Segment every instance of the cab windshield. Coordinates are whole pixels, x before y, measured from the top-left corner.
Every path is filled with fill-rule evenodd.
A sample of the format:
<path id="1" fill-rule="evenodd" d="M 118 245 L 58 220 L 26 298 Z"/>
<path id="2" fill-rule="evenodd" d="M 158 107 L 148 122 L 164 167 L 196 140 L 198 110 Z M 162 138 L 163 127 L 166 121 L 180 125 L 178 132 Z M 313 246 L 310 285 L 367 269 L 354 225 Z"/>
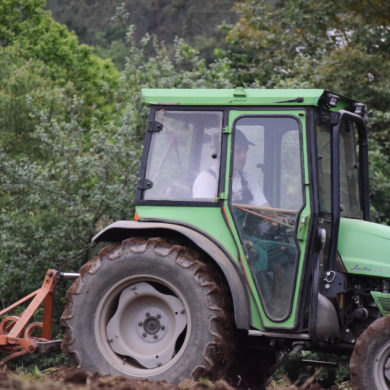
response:
<path id="1" fill-rule="evenodd" d="M 223 113 L 218 111 L 188 111 L 162 110 L 156 111 L 155 120 L 162 125 L 161 131 L 154 132 L 151 141 L 146 169 L 146 179 L 151 182 L 151 187 L 143 192 L 143 200 L 197 201 L 215 201 L 217 196 L 220 166 L 221 142 Z M 202 182 L 199 177 L 203 178 Z"/>

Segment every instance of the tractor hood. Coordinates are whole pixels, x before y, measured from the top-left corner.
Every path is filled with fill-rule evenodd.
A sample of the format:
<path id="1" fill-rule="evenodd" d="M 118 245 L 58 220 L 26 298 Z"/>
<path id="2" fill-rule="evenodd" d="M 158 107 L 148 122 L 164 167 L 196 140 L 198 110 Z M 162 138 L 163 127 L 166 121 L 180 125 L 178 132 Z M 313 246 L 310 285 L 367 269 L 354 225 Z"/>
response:
<path id="1" fill-rule="evenodd" d="M 390 227 L 361 220 L 341 218 L 340 223 L 338 246 L 338 251 L 348 273 L 390 278 Z"/>

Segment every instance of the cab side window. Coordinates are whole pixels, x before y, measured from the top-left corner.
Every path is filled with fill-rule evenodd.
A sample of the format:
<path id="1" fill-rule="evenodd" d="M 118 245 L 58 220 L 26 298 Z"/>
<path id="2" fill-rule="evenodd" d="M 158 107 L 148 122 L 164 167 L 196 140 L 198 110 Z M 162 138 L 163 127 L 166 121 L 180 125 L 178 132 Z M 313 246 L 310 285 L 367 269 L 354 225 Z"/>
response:
<path id="1" fill-rule="evenodd" d="M 143 200 L 197 201 L 213 201 L 217 197 L 221 147 L 222 123 L 223 113 L 214 111 L 195 111 L 157 110 L 154 120 L 163 126 L 161 130 L 153 133 L 150 146 L 146 168 L 146 179 L 151 183 L 151 187 L 143 191 Z M 207 182 L 203 192 L 194 195 L 194 183 L 199 174 L 205 171 L 209 171 L 211 179 Z"/>

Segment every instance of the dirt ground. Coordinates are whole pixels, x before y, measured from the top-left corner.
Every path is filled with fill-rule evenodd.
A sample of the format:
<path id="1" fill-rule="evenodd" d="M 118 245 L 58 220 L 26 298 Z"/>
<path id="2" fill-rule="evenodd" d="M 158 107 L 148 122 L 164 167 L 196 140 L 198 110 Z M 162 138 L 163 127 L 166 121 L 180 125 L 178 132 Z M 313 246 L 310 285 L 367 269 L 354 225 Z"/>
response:
<path id="1" fill-rule="evenodd" d="M 0 370 L 0 389 L 9 390 L 107 390 L 111 389 L 120 390 L 239 390 L 221 380 L 214 383 L 189 381 L 182 383 L 178 386 L 162 381 L 157 381 L 153 382 L 140 379 L 132 379 L 119 377 L 92 375 L 81 369 L 63 367 L 54 370 L 50 373 L 40 375 L 24 374 L 17 374 L 4 368 Z M 316 379 L 312 377 L 312 381 L 309 381 L 299 388 L 291 384 L 286 381 L 282 383 L 272 382 L 267 388 L 267 390 L 321 390 L 320 385 L 313 383 Z M 344 388 L 338 387 L 335 389 L 348 389 L 348 387 Z"/>
<path id="2" fill-rule="evenodd" d="M 23 374 L 17 374 L 8 370 L 3 370 L 0 374 L 0 389 L 15 390 L 98 390 L 107 390 L 111 389 L 120 390 L 200 390 L 206 389 L 217 390 L 235 390 L 222 380 L 213 384 L 204 384 L 192 381 L 186 382 L 178 386 L 162 381 L 151 382 L 151 381 L 108 376 L 91 375 L 85 371 L 75 368 L 67 368 L 63 367 L 49 374 L 45 374 L 40 379 L 33 375 Z"/>

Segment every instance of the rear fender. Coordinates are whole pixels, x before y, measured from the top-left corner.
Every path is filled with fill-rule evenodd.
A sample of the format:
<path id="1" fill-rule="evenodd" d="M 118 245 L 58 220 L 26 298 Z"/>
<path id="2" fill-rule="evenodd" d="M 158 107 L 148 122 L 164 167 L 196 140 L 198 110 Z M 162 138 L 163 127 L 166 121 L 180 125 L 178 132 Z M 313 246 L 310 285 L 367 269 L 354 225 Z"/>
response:
<path id="1" fill-rule="evenodd" d="M 228 283 L 233 302 L 236 327 L 239 329 L 249 329 L 250 323 L 250 306 L 248 294 L 244 277 L 238 266 L 228 254 L 209 237 L 188 227 L 170 223 L 152 222 L 118 221 L 105 228 L 92 238 L 92 242 L 96 243 L 101 242 L 118 242 L 135 235 L 154 235 L 175 236 L 180 235 L 191 241 L 194 245 L 210 256 L 222 272 Z"/>

